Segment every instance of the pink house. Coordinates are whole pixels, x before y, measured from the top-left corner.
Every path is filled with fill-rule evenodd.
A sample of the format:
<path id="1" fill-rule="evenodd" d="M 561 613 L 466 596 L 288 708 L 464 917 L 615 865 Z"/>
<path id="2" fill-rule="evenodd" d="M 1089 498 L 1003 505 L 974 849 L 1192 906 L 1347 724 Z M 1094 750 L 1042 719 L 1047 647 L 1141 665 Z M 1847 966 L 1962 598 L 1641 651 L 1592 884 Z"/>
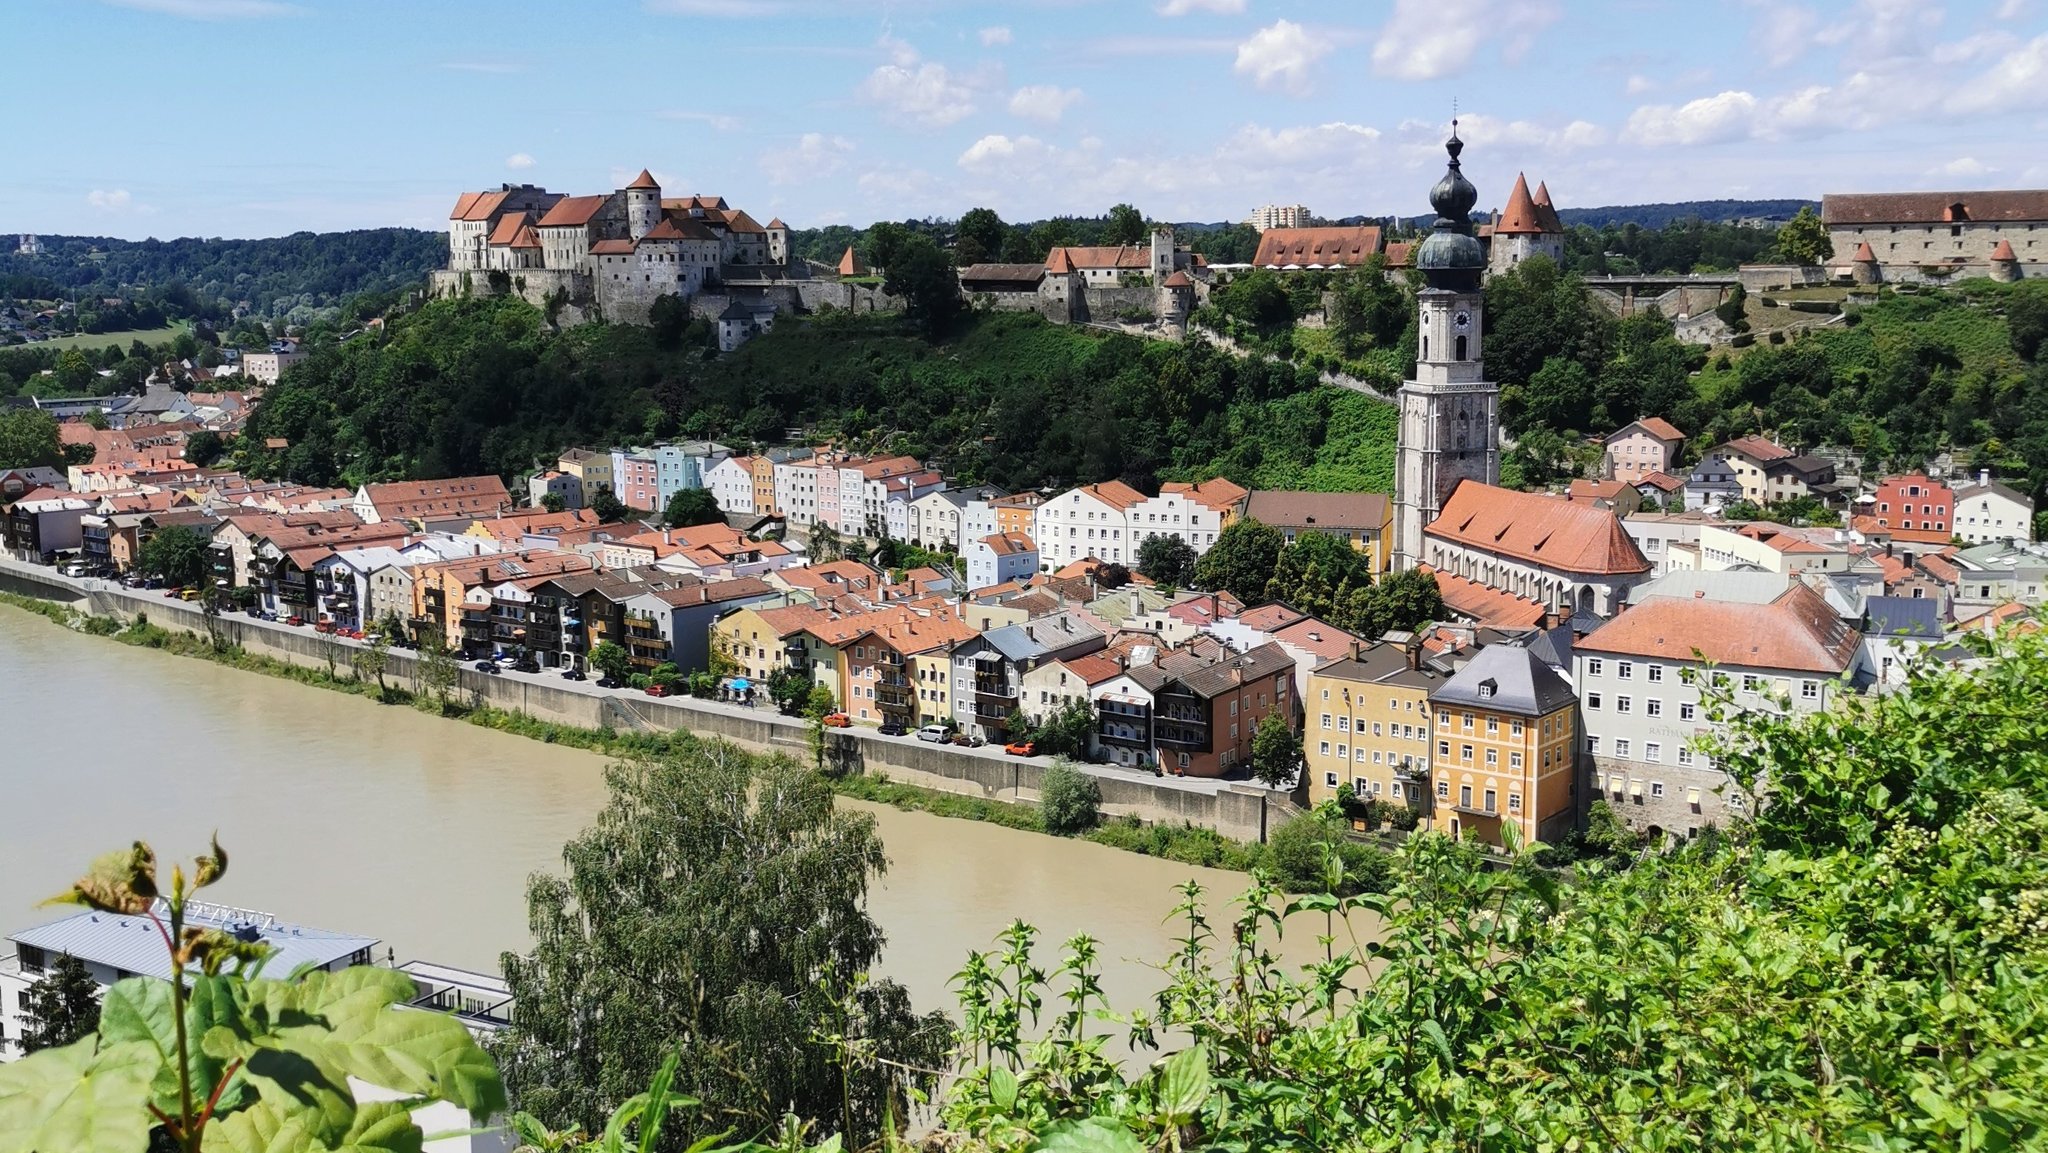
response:
<path id="1" fill-rule="evenodd" d="M 1672 473 L 1686 435 L 1662 418 L 1648 417 L 1631 423 L 1605 438 L 1604 477 L 1632 485 L 1655 473 Z"/>

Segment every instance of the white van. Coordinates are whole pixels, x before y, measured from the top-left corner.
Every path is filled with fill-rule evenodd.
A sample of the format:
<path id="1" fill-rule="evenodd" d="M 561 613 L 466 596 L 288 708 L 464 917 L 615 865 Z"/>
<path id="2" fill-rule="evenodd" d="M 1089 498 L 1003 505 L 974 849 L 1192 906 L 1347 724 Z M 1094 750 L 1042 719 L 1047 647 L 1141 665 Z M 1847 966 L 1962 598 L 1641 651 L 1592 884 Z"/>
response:
<path id="1" fill-rule="evenodd" d="M 949 739 L 949 731 L 943 724 L 929 724 L 917 730 L 915 734 L 917 740 L 934 743 L 943 743 Z"/>

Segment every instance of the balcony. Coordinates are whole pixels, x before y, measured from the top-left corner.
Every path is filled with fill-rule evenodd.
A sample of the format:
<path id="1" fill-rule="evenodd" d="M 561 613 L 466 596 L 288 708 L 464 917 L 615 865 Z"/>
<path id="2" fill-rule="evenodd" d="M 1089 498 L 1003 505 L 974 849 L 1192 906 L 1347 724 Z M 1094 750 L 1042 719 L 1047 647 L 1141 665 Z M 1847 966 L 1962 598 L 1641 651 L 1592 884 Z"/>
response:
<path id="1" fill-rule="evenodd" d="M 1006 727 L 1008 717 L 1011 709 L 984 703 L 978 701 L 974 708 L 974 717 L 982 724 L 998 728 Z"/>
<path id="2" fill-rule="evenodd" d="M 991 701 L 1015 703 L 1017 697 L 1017 688 L 1005 681 L 976 677 L 974 690 L 977 697 Z"/>
<path id="3" fill-rule="evenodd" d="M 1145 727 L 1121 724 L 1103 724 L 1098 729 L 1096 734 L 1098 741 L 1143 750 L 1151 744 L 1149 733 Z"/>

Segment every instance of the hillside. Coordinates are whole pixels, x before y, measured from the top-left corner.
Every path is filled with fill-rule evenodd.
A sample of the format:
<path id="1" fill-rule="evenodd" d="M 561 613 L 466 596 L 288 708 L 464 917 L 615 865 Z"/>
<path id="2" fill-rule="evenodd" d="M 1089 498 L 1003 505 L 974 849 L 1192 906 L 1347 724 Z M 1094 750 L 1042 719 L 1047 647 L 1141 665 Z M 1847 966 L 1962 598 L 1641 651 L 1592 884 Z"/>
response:
<path id="1" fill-rule="evenodd" d="M 1391 485 L 1392 410 L 1377 400 L 1318 386 L 1313 373 L 1290 364 L 1240 360 L 1202 345 L 1162 344 L 1053 326 L 1035 317 L 1005 314 L 973 317 L 947 342 L 931 345 L 891 318 L 830 315 L 785 323 L 728 357 L 708 355 L 701 323 L 681 332 L 594 324 L 552 334 L 537 311 L 515 300 L 434 301 L 372 336 L 319 350 L 276 388 L 250 423 L 248 444 L 282 436 L 291 447 L 280 453 L 253 452 L 246 464 L 260 472 L 316 483 L 486 472 L 514 475 L 575 444 L 642 443 L 669 436 L 711 436 L 731 443 L 780 442 L 788 429 L 918 454 L 967 482 L 989 481 L 1015 489 L 1121 479 L 1141 486 L 1215 474 L 1267 486 L 1386 489 Z"/>
<path id="2" fill-rule="evenodd" d="M 419 284 L 429 270 L 446 262 L 446 234 L 397 227 L 336 233 L 302 232 L 283 237 L 250 240 L 187 238 L 135 241 L 104 237 L 42 236 L 43 254 L 31 257 L 0 250 L 0 297 L 76 299 L 144 295 L 186 299 L 188 316 L 221 311 L 210 306 L 247 301 L 260 316 L 277 318 L 333 306 L 354 293 L 386 292 Z"/>

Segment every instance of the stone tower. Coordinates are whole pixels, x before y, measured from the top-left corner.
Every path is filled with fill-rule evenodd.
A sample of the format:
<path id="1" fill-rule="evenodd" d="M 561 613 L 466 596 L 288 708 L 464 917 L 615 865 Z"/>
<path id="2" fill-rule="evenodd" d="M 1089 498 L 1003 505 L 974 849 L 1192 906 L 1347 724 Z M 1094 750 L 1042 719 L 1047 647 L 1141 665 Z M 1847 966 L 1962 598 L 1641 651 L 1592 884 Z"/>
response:
<path id="1" fill-rule="evenodd" d="M 1484 324 L 1481 279 L 1488 263 L 1469 218 L 1478 193 L 1462 174 L 1459 157 L 1463 147 L 1454 124 L 1446 147 L 1450 157 L 1445 175 L 1431 190 L 1430 200 L 1438 215 L 1432 232 L 1415 251 L 1414 260 L 1426 283 L 1419 293 L 1418 360 L 1414 379 L 1405 382 L 1398 392 L 1399 422 L 1395 484 L 1394 566 L 1411 569 L 1424 560 L 1423 533 L 1458 484 L 1467 479 L 1494 485 L 1499 478 L 1498 386 L 1485 378 L 1482 354 Z"/>
<path id="2" fill-rule="evenodd" d="M 648 170 L 644 169 L 625 190 L 627 220 L 630 239 L 637 241 L 643 237 L 659 223 L 661 218 L 661 194 L 659 185 Z"/>

